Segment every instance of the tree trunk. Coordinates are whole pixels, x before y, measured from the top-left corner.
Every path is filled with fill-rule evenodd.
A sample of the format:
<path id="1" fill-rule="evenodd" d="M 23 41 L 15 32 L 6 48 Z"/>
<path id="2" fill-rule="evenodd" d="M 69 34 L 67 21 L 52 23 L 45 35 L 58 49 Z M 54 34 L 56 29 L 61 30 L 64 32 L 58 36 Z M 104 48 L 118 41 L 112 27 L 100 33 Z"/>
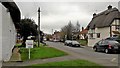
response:
<path id="1" fill-rule="evenodd" d="M 27 45 L 25 43 L 27 39 L 27 36 L 25 36 L 24 35 L 23 40 L 22 46 L 25 47 Z"/>

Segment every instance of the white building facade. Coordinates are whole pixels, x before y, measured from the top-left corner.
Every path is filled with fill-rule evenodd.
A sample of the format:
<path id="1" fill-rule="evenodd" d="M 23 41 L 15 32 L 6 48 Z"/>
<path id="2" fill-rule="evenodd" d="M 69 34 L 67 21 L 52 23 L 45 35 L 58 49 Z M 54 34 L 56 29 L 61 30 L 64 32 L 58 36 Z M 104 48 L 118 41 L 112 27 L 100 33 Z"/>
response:
<path id="1" fill-rule="evenodd" d="M 93 47 L 95 43 L 103 39 L 105 39 L 109 37 L 110 37 L 110 31 L 112 34 L 112 38 L 114 35 L 118 35 L 116 34 L 115 34 L 111 31 L 115 31 L 120 32 L 120 20 L 118 19 L 117 19 L 113 21 L 111 25 L 111 29 L 110 27 L 96 28 L 93 30 L 90 29 L 88 32 L 88 46 Z M 119 23 L 117 24 L 114 23 Z"/>
<path id="2" fill-rule="evenodd" d="M 10 13 L 11 13 L 9 10 L 9 8 L 6 8 L 1 2 L 0 5 L 0 11 L 3 11 L 1 12 L 0 13 L 0 49 L 1 47 L 0 52 L 0 61 L 9 61 L 12 54 L 12 51 L 14 47 L 16 44 L 16 36 L 17 32 L 16 34 L 15 24 L 14 23 L 16 22 L 13 22 L 13 18 L 12 18 Z"/>
<path id="3" fill-rule="evenodd" d="M 112 8 L 110 5 L 111 9 L 110 7 L 107 11 L 105 11 L 99 14 L 97 14 L 94 16 L 93 17 L 93 18 L 89 24 L 88 27 L 88 46 L 92 47 L 96 44 L 95 43 L 103 39 L 107 39 L 106 38 L 115 36 L 120 35 L 120 16 L 119 18 L 120 14 L 119 16 L 120 12 L 115 8 Z"/>

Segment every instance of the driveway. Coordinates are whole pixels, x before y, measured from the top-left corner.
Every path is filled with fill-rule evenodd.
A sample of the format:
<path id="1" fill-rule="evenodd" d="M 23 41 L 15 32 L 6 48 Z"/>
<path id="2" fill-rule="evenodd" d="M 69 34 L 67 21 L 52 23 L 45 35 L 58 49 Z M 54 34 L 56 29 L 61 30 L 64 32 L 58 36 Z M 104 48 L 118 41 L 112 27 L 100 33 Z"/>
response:
<path id="1" fill-rule="evenodd" d="M 118 66 L 118 54 L 107 54 L 100 52 L 94 52 L 92 49 L 92 48 L 84 46 L 80 47 L 72 47 L 66 46 L 62 43 L 58 42 L 47 42 L 49 41 L 45 42 L 50 46 L 55 48 L 66 52 L 74 57 L 74 58 L 79 59 L 83 59 L 87 60 L 100 64 L 104 66 Z"/>

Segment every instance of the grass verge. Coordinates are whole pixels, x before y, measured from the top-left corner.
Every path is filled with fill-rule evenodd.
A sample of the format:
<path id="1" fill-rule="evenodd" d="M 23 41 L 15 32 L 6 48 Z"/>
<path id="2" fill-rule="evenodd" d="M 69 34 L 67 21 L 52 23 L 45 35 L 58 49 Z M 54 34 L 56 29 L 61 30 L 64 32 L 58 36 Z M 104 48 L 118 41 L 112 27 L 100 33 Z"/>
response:
<path id="1" fill-rule="evenodd" d="M 50 58 L 62 56 L 66 55 L 68 54 L 64 52 L 51 47 L 46 47 L 42 46 L 40 47 L 32 48 L 31 51 L 31 60 L 36 59 L 41 59 Z M 23 61 L 28 60 L 28 49 L 24 48 L 20 48 L 21 58 Z"/>
<path id="2" fill-rule="evenodd" d="M 86 44 L 87 46 L 87 41 L 85 40 L 78 40 L 78 41 L 80 44 L 85 46 Z"/>
<path id="3" fill-rule="evenodd" d="M 52 66 L 55 67 L 53 66 L 57 67 L 55 66 L 60 67 L 62 66 L 64 68 L 64 66 L 69 68 L 70 66 L 72 68 L 73 65 L 73 67 L 82 68 L 102 68 L 102 66 L 98 64 L 85 60 L 81 60 L 79 59 L 77 60 L 72 60 L 66 61 L 54 62 L 42 64 L 30 65 L 34 67 L 34 66 L 38 67 L 42 66 L 40 67 L 44 66 L 42 67 L 46 66 L 44 67 L 48 66 Z"/>

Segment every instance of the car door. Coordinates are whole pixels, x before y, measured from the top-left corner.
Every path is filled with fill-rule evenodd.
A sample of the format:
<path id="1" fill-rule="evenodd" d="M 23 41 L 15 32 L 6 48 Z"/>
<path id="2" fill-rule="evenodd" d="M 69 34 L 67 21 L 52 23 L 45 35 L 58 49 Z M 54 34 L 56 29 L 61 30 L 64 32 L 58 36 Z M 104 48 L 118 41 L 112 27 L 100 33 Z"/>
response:
<path id="1" fill-rule="evenodd" d="M 97 48 L 100 52 L 101 51 L 102 41 L 102 40 L 98 42 L 97 44 Z"/>
<path id="2" fill-rule="evenodd" d="M 101 51 L 104 51 L 108 45 L 106 40 L 102 40 L 101 47 L 100 45 Z"/>

